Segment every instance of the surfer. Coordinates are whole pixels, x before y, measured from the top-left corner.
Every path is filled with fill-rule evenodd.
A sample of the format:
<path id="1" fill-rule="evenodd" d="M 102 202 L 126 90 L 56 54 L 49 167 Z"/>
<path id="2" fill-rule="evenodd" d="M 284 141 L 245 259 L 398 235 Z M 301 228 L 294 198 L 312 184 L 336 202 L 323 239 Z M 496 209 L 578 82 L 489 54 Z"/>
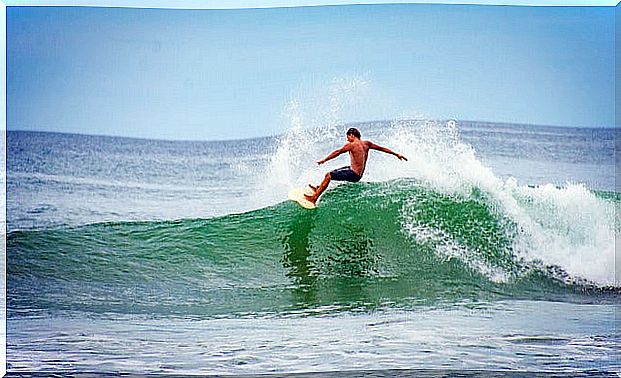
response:
<path id="1" fill-rule="evenodd" d="M 331 153 L 325 158 L 317 162 L 320 165 L 348 151 L 351 161 L 351 165 L 337 169 L 327 173 L 319 186 L 308 185 L 313 189 L 313 195 L 303 195 L 306 199 L 314 204 L 320 196 L 327 188 L 331 180 L 342 181 L 357 182 L 361 179 L 365 169 L 369 150 L 372 149 L 394 155 L 401 160 L 407 161 L 407 158 L 387 148 L 377 145 L 370 141 L 362 140 L 360 132 L 355 128 L 350 128 L 346 134 L 348 143 Z"/>

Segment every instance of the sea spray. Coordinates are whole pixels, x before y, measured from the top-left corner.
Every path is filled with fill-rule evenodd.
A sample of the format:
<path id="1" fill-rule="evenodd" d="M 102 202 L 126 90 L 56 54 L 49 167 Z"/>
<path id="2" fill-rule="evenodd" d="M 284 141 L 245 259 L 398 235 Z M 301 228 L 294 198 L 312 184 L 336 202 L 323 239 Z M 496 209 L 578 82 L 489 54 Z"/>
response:
<path id="1" fill-rule="evenodd" d="M 333 150 L 345 143 L 345 136 L 342 130 L 343 126 L 342 115 L 355 112 L 367 95 L 369 84 L 364 74 L 350 76 L 336 77 L 320 88 L 299 88 L 297 95 L 290 99 L 284 108 L 281 118 L 285 132 L 277 137 L 276 146 L 266 165 L 259 170 L 255 184 L 256 189 L 251 201 L 259 207 L 280 202 L 287 194 L 290 189 L 297 186 L 305 186 L 310 183 L 318 184 L 322 180 L 326 170 L 336 168 L 335 162 L 318 167 L 316 162 Z M 348 165 L 347 161 L 338 166 Z"/>

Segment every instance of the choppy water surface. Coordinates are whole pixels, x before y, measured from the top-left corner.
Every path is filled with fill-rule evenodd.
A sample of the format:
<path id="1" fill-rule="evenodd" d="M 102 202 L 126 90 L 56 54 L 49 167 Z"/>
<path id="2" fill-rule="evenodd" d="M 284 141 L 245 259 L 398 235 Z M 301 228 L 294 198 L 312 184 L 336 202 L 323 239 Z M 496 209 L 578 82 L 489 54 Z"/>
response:
<path id="1" fill-rule="evenodd" d="M 178 142 L 11 131 L 7 134 L 8 282 L 7 357 L 10 371 L 79 371 L 203 373 L 253 373 L 406 368 L 553 371 L 620 371 L 615 313 L 620 300 L 614 266 L 619 197 L 614 180 L 616 130 L 562 128 L 458 122 L 393 121 L 357 125 L 366 136 L 409 157 L 408 163 L 373 151 L 362 183 L 335 185 L 323 196 L 316 211 L 308 211 L 284 200 L 289 188 L 321 180 L 325 170 L 348 164 L 346 157 L 318 168 L 314 162 L 343 143 L 347 125 L 318 129 L 293 129 L 279 137 L 229 142 Z"/>

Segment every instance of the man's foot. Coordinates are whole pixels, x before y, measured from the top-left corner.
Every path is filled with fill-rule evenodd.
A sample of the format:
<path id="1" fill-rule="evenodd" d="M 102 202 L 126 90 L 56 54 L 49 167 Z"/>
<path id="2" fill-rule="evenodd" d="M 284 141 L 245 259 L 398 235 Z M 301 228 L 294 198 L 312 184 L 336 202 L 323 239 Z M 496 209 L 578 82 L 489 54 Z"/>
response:
<path id="1" fill-rule="evenodd" d="M 306 199 L 314 204 L 316 203 L 316 197 L 315 199 L 314 195 L 305 195 L 307 194 L 304 195 L 305 199 Z"/>

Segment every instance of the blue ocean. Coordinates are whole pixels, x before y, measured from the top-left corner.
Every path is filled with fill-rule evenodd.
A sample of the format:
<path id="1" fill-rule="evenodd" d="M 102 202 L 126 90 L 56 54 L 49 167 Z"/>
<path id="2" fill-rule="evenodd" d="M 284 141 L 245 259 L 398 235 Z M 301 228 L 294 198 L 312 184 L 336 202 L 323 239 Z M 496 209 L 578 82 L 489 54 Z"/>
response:
<path id="1" fill-rule="evenodd" d="M 621 194 L 615 181 L 619 130 L 608 128 L 575 128 L 460 121 L 437 121 L 402 119 L 310 128 L 294 127 L 279 135 L 255 139 L 227 141 L 173 141 L 21 131 L 7 131 L 7 372 L 84 373 L 253 374 L 408 369 L 577 373 L 621 372 L 617 308 L 621 303 L 615 249 Z M 290 188 L 319 182 L 327 170 L 350 164 L 345 155 L 319 167 L 315 162 L 345 143 L 345 129 L 357 126 L 364 137 L 407 156 L 407 163 L 373 150 L 361 183 L 333 183 L 312 211 L 286 200 Z"/>

